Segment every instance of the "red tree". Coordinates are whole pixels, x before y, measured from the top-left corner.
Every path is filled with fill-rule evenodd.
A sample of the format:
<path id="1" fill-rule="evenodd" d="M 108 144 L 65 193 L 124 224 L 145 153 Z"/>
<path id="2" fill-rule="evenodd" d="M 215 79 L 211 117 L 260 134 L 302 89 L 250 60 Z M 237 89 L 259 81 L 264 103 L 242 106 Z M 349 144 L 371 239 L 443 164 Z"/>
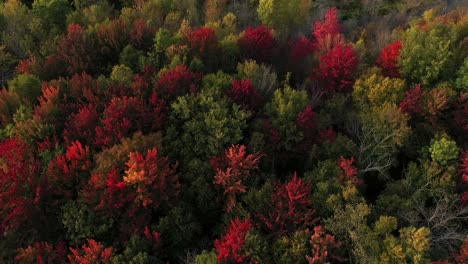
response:
<path id="1" fill-rule="evenodd" d="M 232 220 L 225 235 L 219 240 L 215 240 L 214 244 L 215 248 L 218 253 L 218 263 L 246 263 L 249 257 L 242 252 L 243 247 L 247 233 L 251 230 L 253 226 L 249 217 L 242 221 L 238 218 L 234 219 L 236 220 Z"/>
<path id="2" fill-rule="evenodd" d="M 290 41 L 289 45 L 291 50 L 289 56 L 292 64 L 298 63 L 303 59 L 312 54 L 316 47 L 313 41 L 307 37 L 303 35 L 300 35 L 296 40 Z"/>
<path id="3" fill-rule="evenodd" d="M 313 140 L 317 123 L 316 118 L 317 120 L 317 113 L 313 111 L 312 106 L 308 105 L 303 111 L 298 114 L 296 121 L 297 126 L 300 128 L 304 135 L 307 140 L 309 141 Z"/>
<path id="4" fill-rule="evenodd" d="M 238 44 L 244 57 L 248 59 L 253 59 L 260 63 L 270 61 L 273 54 L 274 44 L 275 46 L 275 40 L 272 34 L 272 30 L 268 28 L 263 25 L 256 28 L 248 27 L 244 32 L 242 36 L 238 39 Z"/>
<path id="5" fill-rule="evenodd" d="M 94 49 L 85 35 L 83 27 L 79 25 L 75 24 L 69 25 L 67 35 L 63 37 L 59 40 L 59 44 L 57 49 L 58 53 L 63 59 L 67 65 L 67 71 L 72 74 L 78 72 L 86 70 L 93 65 L 93 57 L 95 56 Z"/>
<path id="6" fill-rule="evenodd" d="M 223 167 L 213 167 L 217 172 L 214 178 L 214 184 L 219 185 L 224 189 L 224 194 L 226 197 L 226 211 L 229 212 L 233 209 L 236 204 L 236 195 L 240 193 L 245 193 L 247 187 L 243 185 L 242 181 L 249 177 L 254 169 L 257 171 L 260 159 L 264 155 L 259 153 L 247 154 L 245 145 L 232 145 L 225 153 L 224 158 L 223 156 L 220 162 L 211 163 L 217 166 L 221 165 Z"/>
<path id="7" fill-rule="evenodd" d="M 143 50 L 148 50 L 151 46 L 153 44 L 153 40 L 156 30 L 155 28 L 149 25 L 142 20 L 138 19 L 134 21 L 133 26 L 130 32 L 130 43 L 136 47 Z"/>
<path id="8" fill-rule="evenodd" d="M 325 54 L 320 56 L 320 64 L 312 78 L 318 80 L 324 88 L 325 87 L 329 92 L 344 92 L 351 91 L 354 80 L 354 74 L 358 66 L 359 60 L 353 47 L 349 43 L 348 45 L 340 43 L 330 50 Z"/>
<path id="9" fill-rule="evenodd" d="M 48 188 L 47 179 L 40 176 L 41 169 L 40 164 L 33 156 L 28 146 L 23 142 L 15 138 L 0 140 L 0 237 L 12 230 L 21 226 L 23 228 L 42 224 L 45 217 L 42 205 Z M 29 228 L 22 232 L 30 232 Z"/>
<path id="10" fill-rule="evenodd" d="M 232 87 L 228 92 L 228 96 L 236 103 L 248 109 L 256 111 L 260 108 L 263 102 L 263 98 L 258 91 L 253 85 L 249 79 L 244 79 L 240 81 L 236 80 L 232 80 Z"/>
<path id="11" fill-rule="evenodd" d="M 348 182 L 358 185 L 362 183 L 362 180 L 357 177 L 358 170 L 357 169 L 354 165 L 355 160 L 354 156 L 349 159 L 346 159 L 342 156 L 341 156 L 338 164 L 343 171 L 343 172 L 340 176 L 340 180 L 343 182 L 347 181 Z"/>
<path id="12" fill-rule="evenodd" d="M 70 248 L 71 254 L 68 255 L 68 259 L 71 264 L 94 264 L 96 263 L 111 264 L 114 257 L 113 247 L 106 247 L 102 244 L 92 239 L 88 239 L 87 244 L 82 245 L 81 249 L 79 248 Z"/>
<path id="13" fill-rule="evenodd" d="M 157 208 L 164 202 L 172 204 L 176 201 L 180 190 L 180 186 L 177 173 L 176 172 L 177 164 L 173 165 L 170 165 L 167 157 L 161 157 L 158 153 L 157 147 L 147 151 L 146 157 L 142 155 L 138 152 L 130 153 L 128 164 L 127 162 L 128 169 L 123 179 L 125 183 L 136 191 L 136 202 L 144 207 L 150 206 L 154 208 Z"/>
<path id="14" fill-rule="evenodd" d="M 179 96 L 181 96 L 189 92 L 196 92 L 198 89 L 198 83 L 201 76 L 192 72 L 184 65 L 179 65 L 174 68 L 172 68 L 164 72 L 161 72 L 158 80 L 156 84 L 158 93 L 160 95 L 164 98 L 171 100 Z"/>
<path id="15" fill-rule="evenodd" d="M 313 33 L 318 43 L 325 41 L 325 39 L 339 35 L 342 33 L 342 29 L 339 23 L 338 18 L 336 6 L 327 10 L 324 21 L 316 21 L 314 25 Z"/>
<path id="16" fill-rule="evenodd" d="M 383 48 L 379 57 L 377 61 L 378 66 L 383 69 L 383 73 L 387 76 L 396 78 L 400 77 L 398 62 L 398 60 L 402 46 L 401 41 L 397 40 L 389 44 L 384 48 Z"/>
<path id="17" fill-rule="evenodd" d="M 89 176 L 89 170 L 92 164 L 92 156 L 88 146 L 83 146 L 79 141 L 75 141 L 68 146 L 65 155 L 58 155 L 50 162 L 47 170 L 47 174 L 50 184 L 54 187 L 52 191 L 56 196 L 61 198 L 63 200 L 55 200 L 59 203 L 66 202 L 66 199 L 71 199 L 76 198 L 77 192 L 84 184 Z"/>
<path id="18" fill-rule="evenodd" d="M 128 42 L 130 38 L 130 31 L 129 27 L 125 21 L 121 19 L 111 20 L 107 25 L 101 25 L 98 31 L 98 38 L 99 42 L 102 47 L 107 47 L 115 51 L 119 51 L 125 47 Z"/>
<path id="19" fill-rule="evenodd" d="M 86 105 L 81 105 L 77 113 L 72 113 L 69 117 L 65 124 L 65 128 L 63 134 L 64 139 L 67 144 L 71 143 L 73 141 L 77 140 L 93 147 L 95 139 L 95 128 L 97 127 L 99 119 L 99 115 L 96 108 L 93 104 L 88 104 Z"/>
<path id="20" fill-rule="evenodd" d="M 186 32 L 185 36 L 193 52 L 198 55 L 204 55 L 216 49 L 218 42 L 216 34 L 214 30 L 210 28 L 203 27 L 195 30 L 190 30 Z"/>
<path id="21" fill-rule="evenodd" d="M 410 114 L 422 114 L 423 112 L 422 106 L 423 100 L 423 99 L 426 94 L 425 90 L 422 87 L 420 83 L 413 88 L 407 91 L 405 99 L 400 103 L 400 109 L 404 112 Z"/>
<path id="22" fill-rule="evenodd" d="M 461 176 L 461 182 L 466 186 L 468 186 L 468 150 L 464 150 L 461 155 L 461 161 L 459 165 L 459 172 Z M 461 199 L 463 203 L 468 203 L 468 191 L 465 191 L 462 195 L 462 199 Z"/>
<path id="23" fill-rule="evenodd" d="M 336 241 L 334 236 L 329 234 L 325 233 L 322 226 L 315 226 L 314 229 L 314 233 L 310 239 L 310 243 L 312 247 L 312 256 L 307 255 L 306 258 L 309 264 L 329 263 L 330 260 L 342 261 L 342 259 L 332 254 L 331 250 L 336 249 L 341 247 L 341 243 Z"/>
<path id="24" fill-rule="evenodd" d="M 293 178 L 289 182 L 282 184 L 277 184 L 274 188 L 271 199 L 271 206 L 268 214 L 260 216 L 267 228 L 280 235 L 287 233 L 292 233 L 298 230 L 304 230 L 314 224 L 317 220 L 313 217 L 314 211 L 312 208 L 311 189 L 312 185 L 305 182 L 295 174 Z"/>
<path id="25" fill-rule="evenodd" d="M 57 264 L 66 263 L 67 257 L 67 250 L 64 242 L 58 243 L 55 247 L 47 242 L 37 242 L 25 248 L 18 249 L 18 253 L 15 259 L 21 264 Z"/>

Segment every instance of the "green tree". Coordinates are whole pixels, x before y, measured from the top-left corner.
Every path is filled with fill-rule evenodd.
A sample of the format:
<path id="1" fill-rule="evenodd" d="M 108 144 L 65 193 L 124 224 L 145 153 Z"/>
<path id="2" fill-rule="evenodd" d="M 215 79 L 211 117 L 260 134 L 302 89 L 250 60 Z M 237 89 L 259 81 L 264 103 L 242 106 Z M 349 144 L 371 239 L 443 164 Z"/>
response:
<path id="1" fill-rule="evenodd" d="M 438 23 L 425 22 L 427 29 L 422 29 L 418 22 L 414 22 L 409 29 L 404 32 L 402 41 L 403 45 L 399 59 L 399 63 L 401 74 L 415 83 L 420 82 L 427 86 L 446 78 L 446 74 L 452 74 L 448 71 L 454 66 L 454 48 L 457 38 L 457 32 L 455 27 Z"/>
<path id="2" fill-rule="evenodd" d="M 260 0 L 259 5 L 257 10 L 259 17 L 263 24 L 273 28 L 281 33 L 288 33 L 294 32 L 304 26 L 309 18 L 312 5 L 312 0 Z"/>
<path id="3" fill-rule="evenodd" d="M 35 0 L 32 5 L 32 13 L 43 20 L 42 26 L 48 28 L 53 34 L 57 34 L 66 29 L 66 18 L 68 14 L 72 11 L 70 6 L 67 0 Z"/>

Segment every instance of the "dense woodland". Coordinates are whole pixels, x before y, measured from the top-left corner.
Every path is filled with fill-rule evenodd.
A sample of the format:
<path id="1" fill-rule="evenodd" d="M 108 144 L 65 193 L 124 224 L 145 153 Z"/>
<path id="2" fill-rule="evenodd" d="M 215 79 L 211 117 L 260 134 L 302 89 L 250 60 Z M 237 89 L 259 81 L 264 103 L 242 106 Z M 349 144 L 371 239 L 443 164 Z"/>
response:
<path id="1" fill-rule="evenodd" d="M 0 263 L 43 264 L 47 263 L 114 264 L 185 263 L 208 264 L 224 263 L 279 264 L 357 263 L 368 264 L 402 263 L 467 264 L 468 260 L 468 7 L 467 1 L 404 0 L 140 0 L 104 1 L 82 0 L 0 1 L 0 182 Z"/>

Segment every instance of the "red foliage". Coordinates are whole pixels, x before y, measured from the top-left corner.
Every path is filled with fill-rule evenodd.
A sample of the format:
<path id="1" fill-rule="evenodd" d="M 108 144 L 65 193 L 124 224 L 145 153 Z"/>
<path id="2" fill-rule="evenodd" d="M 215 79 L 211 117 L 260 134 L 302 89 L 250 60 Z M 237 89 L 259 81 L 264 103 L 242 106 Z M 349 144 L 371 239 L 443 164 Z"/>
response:
<path id="1" fill-rule="evenodd" d="M 111 146 L 119 142 L 123 138 L 131 136 L 134 132 L 143 130 L 143 121 L 147 119 L 145 106 L 143 100 L 132 97 L 125 97 L 114 97 L 104 111 L 103 117 L 101 119 L 103 126 L 97 126 L 95 130 L 95 144 L 101 146 Z"/>
<path id="2" fill-rule="evenodd" d="M 236 220 L 232 220 L 225 235 L 219 240 L 215 240 L 214 244 L 215 248 L 218 253 L 218 263 L 246 263 L 249 257 L 242 252 L 243 247 L 245 242 L 245 238 L 248 232 L 252 229 L 253 226 L 249 217 L 242 221 L 238 218 L 234 219 Z"/>
<path id="3" fill-rule="evenodd" d="M 77 140 L 84 143 L 88 145 L 94 145 L 95 136 L 95 128 L 97 127 L 99 119 L 99 115 L 96 108 L 93 104 L 81 105 L 77 113 L 71 114 L 65 124 L 65 128 L 63 134 L 64 139 L 67 144 L 71 143 L 73 141 Z"/>
<path id="4" fill-rule="evenodd" d="M 296 121 L 297 126 L 300 128 L 303 133 L 305 138 L 308 140 L 312 140 L 314 136 L 315 132 L 316 126 L 317 113 L 313 111 L 312 106 L 308 105 L 303 111 L 298 114 Z"/>
<path id="5" fill-rule="evenodd" d="M 468 235 L 465 239 L 463 244 L 462 245 L 458 254 L 456 254 L 455 259 L 456 263 L 459 264 L 463 264 L 468 263 Z"/>
<path id="6" fill-rule="evenodd" d="M 383 69 L 383 73 L 387 76 L 396 78 L 400 77 L 398 62 L 398 60 L 402 46 L 401 41 L 397 40 L 392 43 L 388 44 L 385 48 L 383 48 L 379 57 L 377 61 L 378 66 Z"/>
<path id="7" fill-rule="evenodd" d="M 159 81 L 158 79 L 157 84 L 157 88 L 158 94 L 164 98 L 173 99 L 179 96 L 181 96 L 189 92 L 196 92 L 198 89 L 198 83 L 201 76 L 190 71 L 187 66 L 183 65 L 179 65 L 175 67 L 160 73 Z"/>
<path id="8" fill-rule="evenodd" d="M 144 231 L 144 235 L 147 240 L 152 242 L 153 244 L 153 250 L 156 250 L 161 247 L 161 235 L 159 232 L 155 231 L 152 231 L 152 233 L 148 227 L 145 227 Z"/>
<path id="9" fill-rule="evenodd" d="M 88 170 L 89 170 L 92 164 L 92 156 L 88 146 L 84 146 L 78 141 L 76 141 L 71 143 L 67 148 L 65 156 L 59 155 L 49 163 L 47 171 L 48 180 L 53 187 L 53 193 L 63 200 L 56 200 L 59 202 L 66 202 L 66 199 L 71 199 L 75 197 L 82 184 L 84 184 L 89 174 Z"/>
<path id="10" fill-rule="evenodd" d="M 329 92 L 344 92 L 351 91 L 354 80 L 354 72 L 356 71 L 359 61 L 355 51 L 351 45 L 339 43 L 325 54 L 320 56 L 320 64 L 315 75 L 311 76 L 320 82 Z"/>
<path id="11" fill-rule="evenodd" d="M 244 79 L 240 81 L 236 80 L 232 80 L 232 88 L 228 92 L 228 96 L 236 103 L 248 109 L 257 111 L 261 106 L 263 102 L 263 98 L 258 91 L 253 85 L 249 79 Z"/>
<path id="12" fill-rule="evenodd" d="M 239 38 L 238 42 L 238 46 L 239 46 L 243 55 L 247 59 L 253 59 L 260 63 L 270 61 L 273 54 L 273 50 L 275 45 L 275 40 L 272 34 L 272 29 L 268 28 L 263 25 L 256 28 L 249 27 L 244 31 L 243 35 Z"/>
<path id="13" fill-rule="evenodd" d="M 68 259 L 71 264 L 94 264 L 96 263 L 111 264 L 114 257 L 113 247 L 106 247 L 102 244 L 92 239 L 88 239 L 86 244 L 82 245 L 81 249 L 79 248 L 70 248 L 71 254 L 68 255 Z"/>
<path id="14" fill-rule="evenodd" d="M 38 223 L 43 218 L 44 214 L 40 206 L 47 187 L 47 180 L 40 177 L 40 163 L 32 157 L 25 143 L 15 138 L 0 140 L 0 236 L 12 229 L 19 227 L 25 224 L 31 224 Z"/>
<path id="15" fill-rule="evenodd" d="M 334 7 L 327 10 L 325 18 L 325 21 L 316 21 L 314 26 L 313 33 L 319 43 L 323 41 L 327 38 L 336 36 L 341 34 L 342 33 L 342 29 L 339 23 L 337 13 L 337 9 L 338 8 Z"/>
<path id="16" fill-rule="evenodd" d="M 468 132 L 468 117 L 467 119 L 468 113 L 468 93 L 466 92 L 461 92 L 456 104 L 457 108 L 454 112 L 454 119 L 457 125 L 458 125 L 466 132 Z"/>
<path id="17" fill-rule="evenodd" d="M 130 43 L 136 47 L 143 50 L 147 50 L 151 47 L 156 30 L 155 28 L 149 25 L 142 20 L 138 19 L 134 21 L 133 26 L 130 32 Z"/>
<path id="18" fill-rule="evenodd" d="M 314 211 L 312 207 L 311 191 L 312 185 L 304 181 L 295 174 L 293 178 L 288 182 L 283 184 L 277 184 L 273 191 L 271 199 L 271 206 L 268 215 L 264 215 L 260 216 L 267 227 L 275 233 L 281 235 L 288 233 L 292 233 L 298 230 L 304 230 L 314 224 L 317 220 L 313 217 Z"/>
<path id="19" fill-rule="evenodd" d="M 224 190 L 224 194 L 226 197 L 226 211 L 229 212 L 233 209 L 236 204 L 236 195 L 239 193 L 246 193 L 246 186 L 244 186 L 242 181 L 249 177 L 252 171 L 258 169 L 258 164 L 263 154 L 258 153 L 248 154 L 247 156 L 245 145 L 232 145 L 225 153 L 225 161 L 226 167 L 222 168 L 218 167 L 214 168 L 217 172 L 214 178 L 214 184 L 220 185 Z"/>
<path id="20" fill-rule="evenodd" d="M 106 46 L 116 51 L 120 51 L 124 47 L 125 47 L 128 42 L 130 38 L 130 32 L 129 28 L 127 24 L 124 20 L 120 19 L 112 20 L 109 24 L 105 25 L 101 25 L 98 32 L 98 39 L 101 46 Z"/>
<path id="21" fill-rule="evenodd" d="M 306 258 L 309 264 L 328 263 L 331 259 L 339 261 L 343 259 L 335 256 L 331 253 L 331 250 L 336 249 L 341 247 L 341 243 L 336 241 L 334 236 L 329 234 L 325 233 L 322 226 L 315 226 L 314 229 L 314 234 L 311 236 L 310 243 L 312 246 L 312 256 L 307 255 Z"/>
<path id="22" fill-rule="evenodd" d="M 422 114 L 423 110 L 422 107 L 423 99 L 426 94 L 425 90 L 422 88 L 421 84 L 418 84 L 418 85 L 411 89 L 406 92 L 406 96 L 404 100 L 400 103 L 400 109 L 404 112 L 410 114 Z"/>
<path id="23" fill-rule="evenodd" d="M 35 117 L 39 118 L 43 120 L 48 123 L 54 124 L 58 124 L 58 116 L 60 109 L 60 87 L 54 87 L 45 83 L 42 86 L 42 91 L 43 95 L 38 98 L 39 104 L 35 109 L 34 113 Z"/>
<path id="24" fill-rule="evenodd" d="M 307 37 L 303 35 L 300 35 L 296 40 L 290 41 L 289 45 L 291 50 L 289 56 L 291 61 L 293 65 L 300 62 L 303 59 L 312 54 L 316 47 L 313 41 Z"/>
<path id="25" fill-rule="evenodd" d="M 80 103 L 92 103 L 95 105 L 101 104 L 101 100 L 98 96 L 100 92 L 100 85 L 97 81 L 93 79 L 93 77 L 85 72 L 80 73 L 82 74 L 75 73 L 72 77 L 69 82 L 69 91 L 68 95 L 75 100 Z"/>
<path id="26" fill-rule="evenodd" d="M 73 23 L 69 25 L 67 35 L 61 38 L 59 42 L 57 50 L 59 55 L 63 58 L 67 65 L 67 71 L 72 74 L 78 72 L 86 70 L 93 65 L 94 50 L 95 50 L 87 39 L 84 30 L 82 26 Z"/>
<path id="27" fill-rule="evenodd" d="M 137 152 L 130 153 L 129 160 L 127 164 L 128 168 L 124 177 L 124 182 L 136 190 L 136 202 L 146 207 L 150 205 L 154 208 L 158 208 L 164 201 L 172 205 L 176 200 L 180 190 L 180 186 L 177 173 L 176 172 L 177 164 L 173 165 L 170 165 L 167 157 L 160 157 L 156 148 L 147 151 L 146 157 Z"/>
<path id="28" fill-rule="evenodd" d="M 25 60 L 20 60 L 17 66 L 16 67 L 16 72 L 19 74 L 31 74 L 31 60 L 29 59 L 23 59 Z"/>
<path id="29" fill-rule="evenodd" d="M 344 182 L 346 181 L 356 185 L 362 184 L 362 179 L 357 178 L 358 171 L 356 167 L 354 166 L 355 158 L 354 156 L 349 159 L 346 159 L 342 156 L 341 156 L 338 164 L 343 171 L 343 172 L 344 173 L 340 174 L 340 179 L 343 183 Z"/>
<path id="30" fill-rule="evenodd" d="M 62 242 L 57 244 L 57 246 L 55 247 L 47 242 L 37 242 L 32 245 L 30 245 L 26 248 L 22 248 L 18 249 L 18 253 L 15 259 L 20 264 L 40 264 L 67 263 L 67 257 L 65 243 Z"/>
<path id="31" fill-rule="evenodd" d="M 185 36 L 190 45 L 191 49 L 197 54 L 205 54 L 213 50 L 217 47 L 218 40 L 216 34 L 214 30 L 210 28 L 203 27 L 196 30 L 190 30 L 186 32 Z"/>

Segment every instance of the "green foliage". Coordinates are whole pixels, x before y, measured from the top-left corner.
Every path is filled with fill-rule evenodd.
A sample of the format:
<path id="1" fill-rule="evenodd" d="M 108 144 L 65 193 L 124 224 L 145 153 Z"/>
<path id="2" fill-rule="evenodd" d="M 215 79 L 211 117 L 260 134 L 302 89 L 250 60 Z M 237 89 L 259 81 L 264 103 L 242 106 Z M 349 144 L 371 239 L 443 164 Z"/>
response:
<path id="1" fill-rule="evenodd" d="M 468 58 L 467 56 L 464 60 L 463 64 L 460 68 L 457 73 L 458 78 L 457 78 L 455 83 L 457 88 L 461 91 L 468 92 Z"/>
<path id="2" fill-rule="evenodd" d="M 258 10 L 257 8 L 258 15 L 263 24 L 273 28 L 282 33 L 293 32 L 302 27 L 306 24 L 312 5 L 312 0 L 260 0 L 259 3 Z"/>
<path id="3" fill-rule="evenodd" d="M 253 60 L 249 60 L 242 63 L 237 64 L 237 71 L 240 78 L 245 78 L 250 79 L 255 88 L 266 98 L 271 98 L 278 84 L 277 81 L 277 75 L 270 66 L 263 64 L 259 65 Z"/>
<path id="4" fill-rule="evenodd" d="M 206 160 L 216 155 L 233 143 L 237 143 L 242 139 L 244 131 L 246 127 L 246 121 L 250 114 L 237 105 L 232 103 L 221 91 L 230 87 L 230 79 L 221 73 L 208 75 L 204 78 L 202 90 L 197 94 L 178 97 L 171 106 L 171 113 L 169 119 L 169 123 L 165 139 L 167 147 L 171 152 L 173 156 L 180 160 L 182 164 L 189 165 L 196 160 Z"/>
<path id="5" fill-rule="evenodd" d="M 127 45 L 122 51 L 119 57 L 119 63 L 128 67 L 134 72 L 136 72 L 140 70 L 144 65 L 141 65 L 141 60 L 144 56 L 144 52 L 135 48 L 131 45 Z"/>
<path id="6" fill-rule="evenodd" d="M 32 5 L 32 11 L 35 15 L 44 20 L 45 23 L 42 25 L 45 27 L 49 27 L 56 28 L 55 32 L 58 33 L 65 30 L 65 26 L 66 16 L 72 11 L 70 6 L 67 0 L 35 0 Z"/>
<path id="7" fill-rule="evenodd" d="M 214 250 L 210 251 L 206 251 L 204 250 L 201 254 L 197 255 L 195 259 L 195 264 L 214 264 L 218 263 L 217 260 L 217 256 L 215 251 Z"/>
<path id="8" fill-rule="evenodd" d="M 458 158 L 459 149 L 455 141 L 449 139 L 445 137 L 441 138 L 433 141 L 429 149 L 431 156 L 432 160 L 444 166 L 454 161 Z"/>
<path id="9" fill-rule="evenodd" d="M 37 102 L 37 98 L 42 94 L 41 86 L 41 82 L 36 76 L 29 74 L 21 74 L 16 77 L 8 82 L 8 86 L 10 91 L 17 93 L 22 101 L 26 103 L 33 104 Z"/>
<path id="10" fill-rule="evenodd" d="M 121 64 L 122 65 L 117 65 L 113 67 L 110 77 L 111 80 L 123 85 L 128 86 L 132 85 L 133 79 L 133 74 L 132 69 L 125 65 Z"/>
<path id="11" fill-rule="evenodd" d="M 298 231 L 291 236 L 284 236 L 279 239 L 272 245 L 273 259 L 275 259 L 275 263 L 288 264 L 294 264 L 307 263 L 305 257 L 309 253 L 309 249 L 308 242 L 311 236 L 306 232 L 302 231 Z"/>
<path id="12" fill-rule="evenodd" d="M 135 235 L 133 235 L 130 240 L 125 243 L 125 247 L 122 254 L 116 255 L 113 260 L 113 264 L 149 264 L 153 263 L 158 264 L 164 263 L 158 258 L 147 253 L 151 252 L 152 246 L 152 242 L 151 242 L 140 237 Z"/>
<path id="13" fill-rule="evenodd" d="M 367 219 L 371 212 L 369 206 L 363 203 L 354 205 L 348 204 L 344 207 L 337 210 L 332 218 L 326 220 L 327 226 L 340 237 L 352 245 L 352 253 L 357 263 L 409 263 L 428 263 L 427 255 L 429 251 L 429 229 L 424 227 L 420 228 L 412 227 L 403 228 L 399 230 L 400 236 L 395 236 L 394 233 L 397 229 L 397 219 L 394 217 L 380 216 L 373 226 L 367 226 Z"/>
<path id="14" fill-rule="evenodd" d="M 441 24 L 430 24 L 426 21 L 428 29 L 422 29 L 418 23 L 413 23 L 409 29 L 405 31 L 403 37 L 401 54 L 399 59 L 399 63 L 402 75 L 414 82 L 420 82 L 425 85 L 429 85 L 439 81 L 445 78 L 444 74 L 453 66 L 454 47 L 457 36 L 456 28 Z"/>
<path id="15" fill-rule="evenodd" d="M 306 91 L 302 90 L 303 91 L 296 90 L 288 86 L 283 89 L 279 89 L 275 91 L 273 99 L 265 108 L 267 113 L 272 119 L 273 126 L 279 130 L 281 139 L 282 146 L 287 150 L 291 150 L 295 149 L 297 143 L 303 139 L 303 135 L 296 125 L 296 121 L 298 114 L 306 108 L 309 102 Z"/>
<path id="16" fill-rule="evenodd" d="M 175 255 L 182 249 L 191 247 L 193 242 L 201 235 L 201 227 L 195 218 L 189 206 L 179 203 L 179 205 L 171 209 L 168 214 L 160 219 L 156 229 L 161 232 L 162 236 L 167 243 L 165 245 L 168 255 L 171 256 Z"/>
<path id="17" fill-rule="evenodd" d="M 66 238 L 70 241 L 71 245 L 76 246 L 81 245 L 85 243 L 87 239 L 98 237 L 102 237 L 102 235 L 108 232 L 112 227 L 112 219 L 107 223 L 99 223 L 99 218 L 95 214 L 89 207 L 84 204 L 78 203 L 74 201 L 70 201 L 61 208 L 62 212 L 62 223 L 66 231 Z"/>
<path id="18" fill-rule="evenodd" d="M 396 105 L 388 103 L 383 104 L 385 105 L 373 107 L 360 113 L 360 117 L 362 125 L 361 131 L 356 132 L 359 138 L 358 147 L 358 161 L 362 172 L 367 172 L 374 171 L 379 173 L 385 175 L 387 171 L 395 163 L 395 155 L 400 147 L 404 145 L 411 132 L 408 122 L 409 117 L 400 111 Z"/>
<path id="19" fill-rule="evenodd" d="M 372 73 L 368 75 L 365 75 L 356 81 L 354 85 L 353 100 L 356 102 L 357 106 L 363 109 L 370 107 L 376 107 L 382 105 L 387 102 L 398 105 L 403 99 L 405 95 L 405 84 L 404 80 L 399 79 L 395 78 L 384 77 L 378 73 Z"/>

